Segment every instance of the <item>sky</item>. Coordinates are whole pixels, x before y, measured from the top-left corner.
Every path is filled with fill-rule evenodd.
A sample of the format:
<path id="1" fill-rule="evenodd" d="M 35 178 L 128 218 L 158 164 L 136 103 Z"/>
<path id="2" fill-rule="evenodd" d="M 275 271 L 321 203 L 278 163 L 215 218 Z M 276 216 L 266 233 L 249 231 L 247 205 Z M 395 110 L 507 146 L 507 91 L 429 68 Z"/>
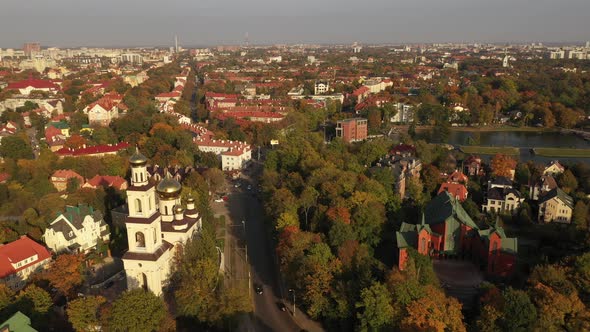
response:
<path id="1" fill-rule="evenodd" d="M 109 46 L 172 46 L 175 34 L 184 47 L 229 44 L 243 44 L 247 32 L 250 44 L 297 43 L 326 43 L 337 44 L 357 42 L 366 44 L 383 43 L 399 44 L 407 43 L 460 42 L 582 42 L 590 39 L 590 0 L 353 0 L 111 0 L 0 0 L 0 48 L 20 48 L 24 42 L 39 42 L 46 47 Z"/>

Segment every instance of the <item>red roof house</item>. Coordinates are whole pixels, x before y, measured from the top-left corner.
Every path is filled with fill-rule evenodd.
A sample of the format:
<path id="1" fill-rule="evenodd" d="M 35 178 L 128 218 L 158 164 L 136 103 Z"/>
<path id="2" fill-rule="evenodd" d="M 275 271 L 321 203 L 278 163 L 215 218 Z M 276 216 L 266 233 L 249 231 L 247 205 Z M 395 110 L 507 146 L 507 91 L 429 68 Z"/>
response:
<path id="1" fill-rule="evenodd" d="M 468 195 L 468 191 L 466 187 L 462 184 L 458 183 L 447 182 L 443 183 L 442 183 L 440 188 L 439 189 L 438 194 L 439 194 L 446 191 L 447 192 L 457 199 L 462 202 L 466 200 Z"/>
<path id="2" fill-rule="evenodd" d="M 105 188 L 112 187 L 118 190 L 126 190 L 128 186 L 127 181 L 123 178 L 119 176 L 110 176 L 106 175 L 102 176 L 101 175 L 97 175 L 90 179 L 82 187 L 95 189 L 100 186 Z"/>
<path id="3" fill-rule="evenodd" d="M 51 258 L 50 252 L 42 245 L 25 236 L 21 236 L 19 239 L 4 245 L 0 245 L 0 280 L 6 284 L 11 288 L 16 290 L 22 288 L 25 284 L 29 276 L 33 273 L 43 269 L 46 264 L 50 262 Z"/>

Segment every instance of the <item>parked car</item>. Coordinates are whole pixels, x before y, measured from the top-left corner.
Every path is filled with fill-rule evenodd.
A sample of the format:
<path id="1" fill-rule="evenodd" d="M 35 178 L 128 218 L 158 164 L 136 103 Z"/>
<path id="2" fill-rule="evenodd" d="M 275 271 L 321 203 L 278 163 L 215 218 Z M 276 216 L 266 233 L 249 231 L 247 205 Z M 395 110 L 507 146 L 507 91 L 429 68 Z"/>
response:
<path id="1" fill-rule="evenodd" d="M 110 280 L 112 281 L 108 281 L 103 287 L 105 288 L 103 289 L 107 289 L 113 286 L 114 285 L 114 281 Z"/>
<path id="2" fill-rule="evenodd" d="M 221 197 L 214 200 L 214 201 L 218 203 L 223 202 L 224 201 L 223 197 Z"/>
<path id="3" fill-rule="evenodd" d="M 262 285 L 259 284 L 255 284 L 255 292 L 260 295 L 263 294 L 263 289 Z"/>

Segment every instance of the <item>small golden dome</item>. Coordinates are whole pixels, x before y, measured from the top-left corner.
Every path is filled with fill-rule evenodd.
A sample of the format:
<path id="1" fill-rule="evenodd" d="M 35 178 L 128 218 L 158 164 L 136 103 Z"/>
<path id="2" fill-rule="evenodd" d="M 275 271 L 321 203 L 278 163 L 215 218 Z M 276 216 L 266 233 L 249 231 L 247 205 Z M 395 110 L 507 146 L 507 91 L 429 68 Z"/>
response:
<path id="1" fill-rule="evenodd" d="M 170 176 L 170 174 L 166 171 L 167 172 L 166 176 L 156 187 L 157 192 L 162 196 L 167 197 L 176 196 L 181 192 L 182 188 L 181 184 Z"/>
<path id="2" fill-rule="evenodd" d="M 133 166 L 143 166 L 147 164 L 147 159 L 139 150 L 137 146 L 135 152 L 129 159 L 129 163 Z"/>
<path id="3" fill-rule="evenodd" d="M 180 205 L 176 205 L 174 209 L 175 214 L 180 214 L 184 212 L 184 208 Z"/>

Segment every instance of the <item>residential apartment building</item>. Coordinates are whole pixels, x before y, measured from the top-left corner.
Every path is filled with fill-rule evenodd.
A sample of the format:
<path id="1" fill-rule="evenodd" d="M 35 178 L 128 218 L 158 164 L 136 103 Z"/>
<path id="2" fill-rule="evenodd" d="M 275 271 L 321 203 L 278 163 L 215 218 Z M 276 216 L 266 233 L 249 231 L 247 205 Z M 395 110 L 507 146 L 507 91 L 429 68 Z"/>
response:
<path id="1" fill-rule="evenodd" d="M 222 165 L 222 170 L 227 171 L 242 169 L 251 158 L 251 148 L 249 144 L 243 142 L 226 140 L 218 140 L 198 137 L 193 140 L 200 151 L 214 153 L 221 159 Z"/>
<path id="2" fill-rule="evenodd" d="M 341 120 L 337 122 L 336 132 L 336 136 L 341 138 L 348 143 L 362 141 L 367 138 L 368 129 L 367 124 L 367 120 L 363 118 L 350 118 L 352 119 Z"/>
<path id="3" fill-rule="evenodd" d="M 31 275 L 44 269 L 45 265 L 51 261 L 51 254 L 45 247 L 26 236 L 21 236 L 20 238 L 12 242 L 0 246 L 0 282 L 4 283 L 13 290 L 21 290 L 26 284 L 26 282 Z"/>
<path id="4" fill-rule="evenodd" d="M 65 211 L 59 215 L 54 219 L 46 230 L 43 236 L 45 242 L 49 248 L 56 252 L 86 252 L 95 247 L 99 238 L 106 242 L 109 240 L 110 232 L 101 212 L 88 205 L 82 204 L 78 206 L 66 206 Z"/>

